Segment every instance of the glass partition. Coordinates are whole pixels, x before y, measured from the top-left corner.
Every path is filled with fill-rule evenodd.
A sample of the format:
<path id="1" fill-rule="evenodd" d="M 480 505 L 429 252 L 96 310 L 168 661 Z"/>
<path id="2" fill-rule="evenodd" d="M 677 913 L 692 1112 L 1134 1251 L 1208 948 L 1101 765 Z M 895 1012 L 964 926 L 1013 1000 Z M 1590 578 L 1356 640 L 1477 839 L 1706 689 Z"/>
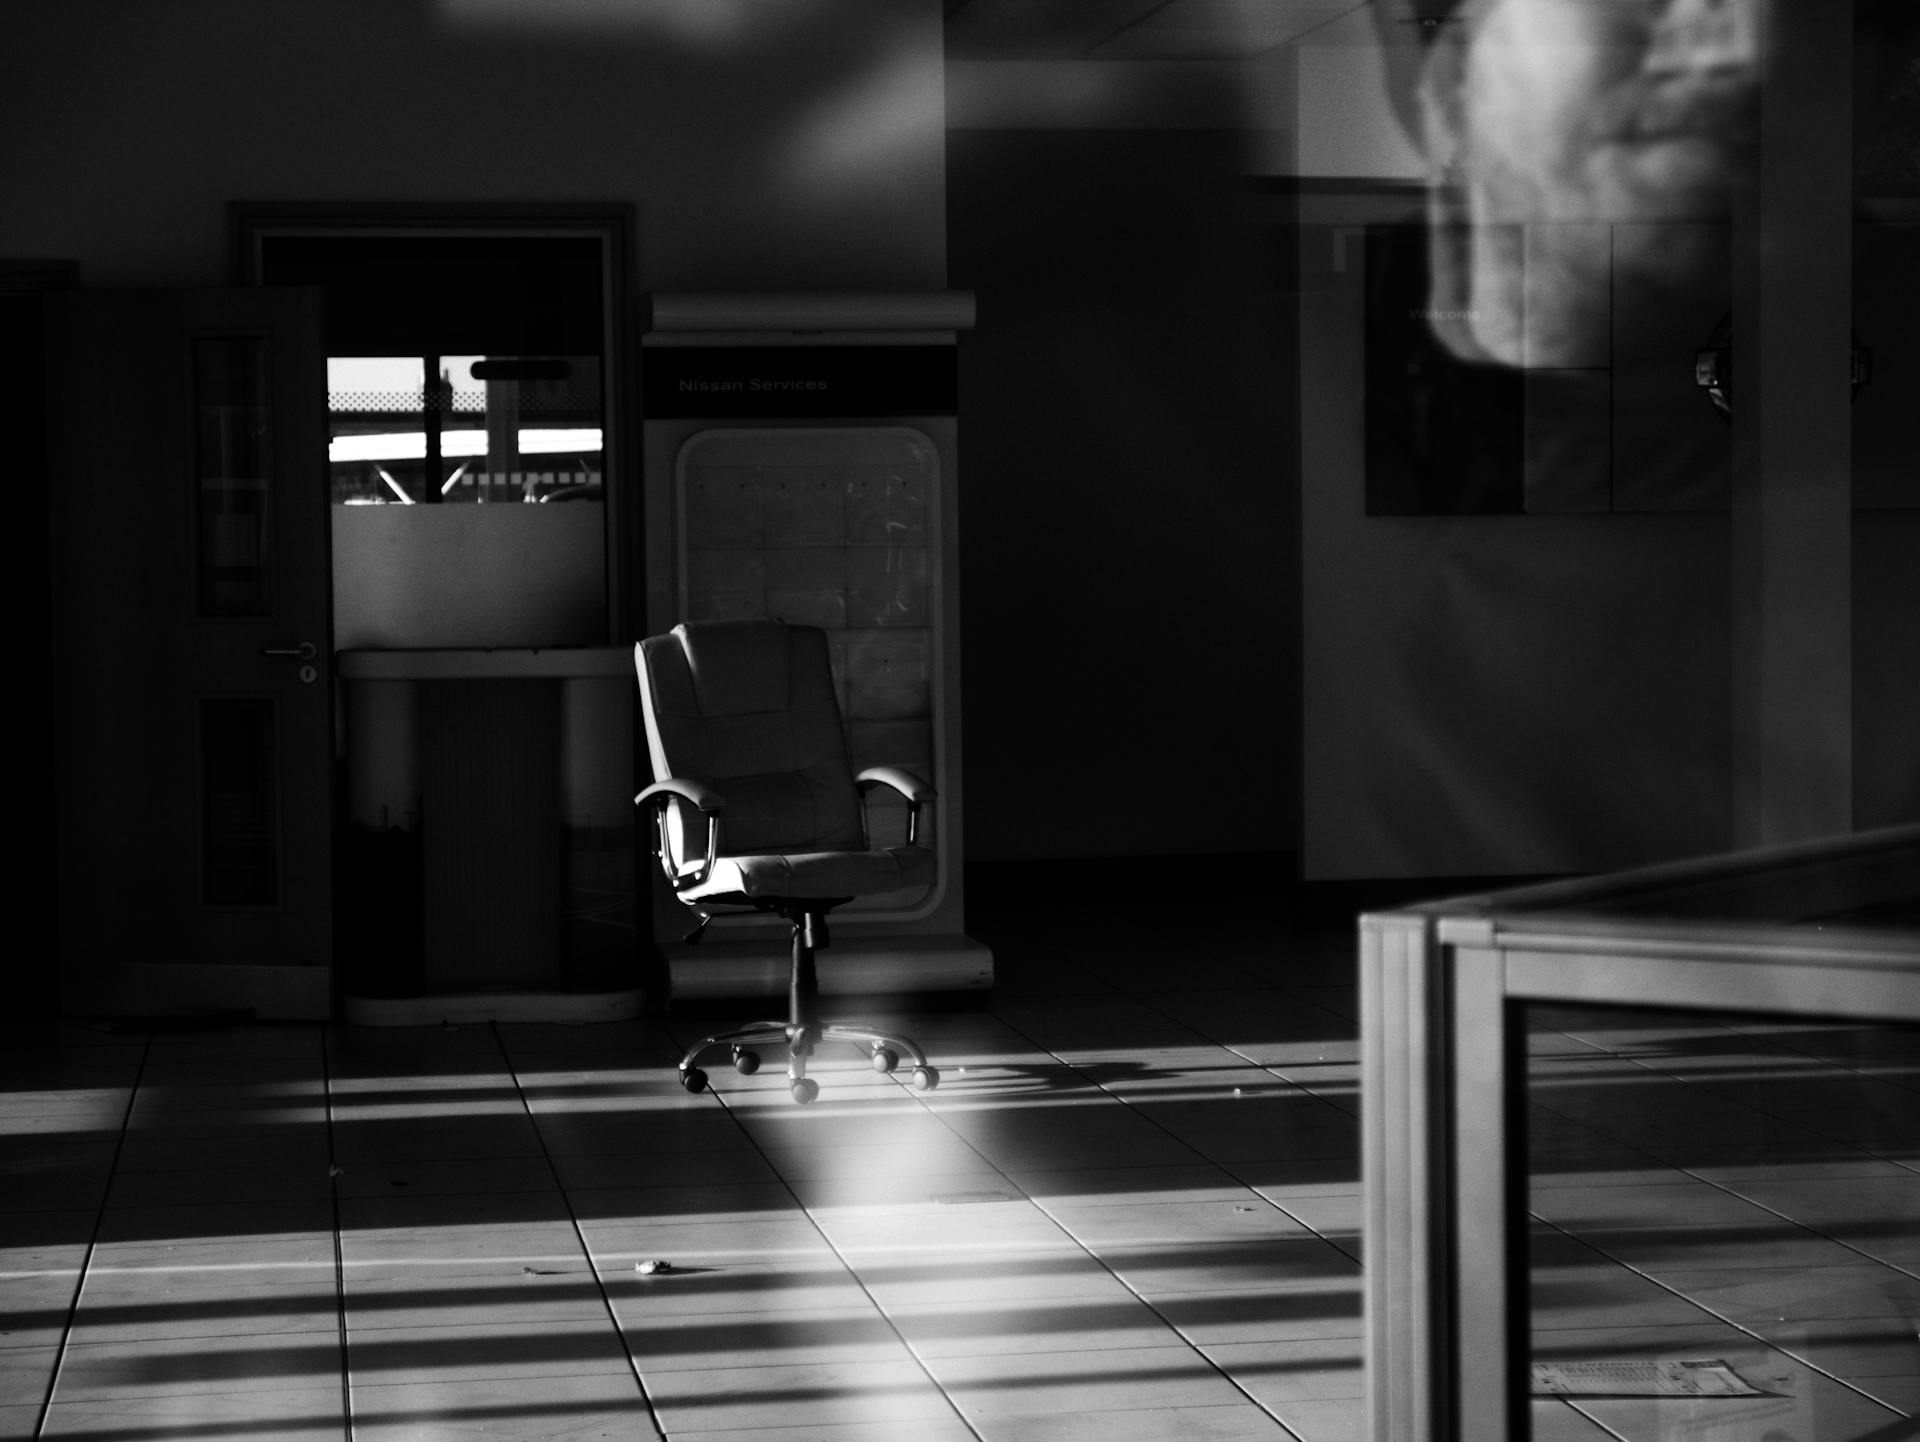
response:
<path id="1" fill-rule="evenodd" d="M 1891 1442 L 1920 1434 L 1920 827 L 1472 897 L 1362 919 L 1363 1135 L 1368 1245 L 1368 1389 L 1375 1442 L 1601 1442 Z"/>
<path id="2" fill-rule="evenodd" d="M 1894 1431 L 1920 1404 L 1920 1028 L 1828 1020 L 1612 1006 L 1531 1004 L 1518 1008 L 1526 1038 L 1527 1350 L 1531 1437 L 1582 1435 L 1588 1422 L 1626 1439 L 1768 1439 L 1772 1442 L 1864 1442 L 1912 1432 Z"/>

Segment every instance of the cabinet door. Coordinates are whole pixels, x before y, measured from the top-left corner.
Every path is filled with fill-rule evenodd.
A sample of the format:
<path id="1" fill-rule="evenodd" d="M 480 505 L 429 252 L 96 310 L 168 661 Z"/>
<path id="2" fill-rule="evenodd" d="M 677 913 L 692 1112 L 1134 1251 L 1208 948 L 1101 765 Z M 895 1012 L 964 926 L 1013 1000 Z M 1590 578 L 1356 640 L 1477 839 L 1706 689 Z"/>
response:
<path id="1" fill-rule="evenodd" d="M 62 999 L 68 1012 L 117 1016 L 248 1011 L 263 1017 L 323 1017 L 330 1011 L 332 707 L 323 340 L 317 291 L 250 289 L 208 291 L 82 292 L 51 299 L 48 332 L 54 466 L 53 526 Z"/>

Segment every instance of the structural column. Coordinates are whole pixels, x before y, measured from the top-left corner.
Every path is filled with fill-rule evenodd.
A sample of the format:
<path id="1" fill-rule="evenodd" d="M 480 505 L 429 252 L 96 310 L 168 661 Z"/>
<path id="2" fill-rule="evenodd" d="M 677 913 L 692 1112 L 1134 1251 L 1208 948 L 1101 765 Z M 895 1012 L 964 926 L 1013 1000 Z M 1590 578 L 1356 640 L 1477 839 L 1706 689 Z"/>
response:
<path id="1" fill-rule="evenodd" d="M 1766 0 L 1767 73 L 1762 92 L 1757 170 L 1741 191 L 1735 221 L 1733 378 L 1732 629 L 1733 829 L 1738 846 L 1771 844 L 1852 830 L 1851 416 L 1850 405 L 1852 202 L 1851 114 L 1853 6 L 1817 0 Z"/>

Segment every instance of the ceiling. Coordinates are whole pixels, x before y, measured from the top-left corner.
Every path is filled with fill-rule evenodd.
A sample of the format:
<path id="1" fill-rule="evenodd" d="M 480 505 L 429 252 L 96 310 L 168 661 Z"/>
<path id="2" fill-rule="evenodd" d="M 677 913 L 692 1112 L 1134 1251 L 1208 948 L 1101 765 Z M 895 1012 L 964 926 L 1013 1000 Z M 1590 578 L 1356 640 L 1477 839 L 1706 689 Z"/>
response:
<path id="1" fill-rule="evenodd" d="M 1049 60 L 1141 61 L 1244 61 L 1258 59 L 1367 9 L 1369 0 L 947 0 L 945 34 L 948 59 L 967 61 Z"/>

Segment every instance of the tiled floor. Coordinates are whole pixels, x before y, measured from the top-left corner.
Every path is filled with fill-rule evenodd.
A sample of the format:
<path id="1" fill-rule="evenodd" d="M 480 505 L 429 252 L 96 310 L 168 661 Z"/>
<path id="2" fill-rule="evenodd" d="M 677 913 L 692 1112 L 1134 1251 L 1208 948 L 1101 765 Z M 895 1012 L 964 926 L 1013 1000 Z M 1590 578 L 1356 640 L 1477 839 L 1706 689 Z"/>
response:
<path id="1" fill-rule="evenodd" d="M 671 1438 L 678 1442 L 1043 1442 L 1358 1438 L 1361 1431 L 1353 962 L 1350 936 L 1294 936 L 1277 920 L 1071 913 L 1052 907 L 977 925 L 997 946 L 1000 983 L 991 1007 L 910 1015 L 907 1025 L 943 1070 L 931 1095 L 872 1072 L 858 1052 L 815 1059 L 821 1100 L 795 1106 L 775 1058 L 753 1079 L 717 1067 L 714 1094 L 687 1096 L 673 1078 L 679 1042 L 712 1018 L 579 1027 L 511 1025 L 395 1030 L 284 1025 L 154 1032 L 46 1021 L 13 1025 L 0 1061 L 0 1127 L 7 1148 L 0 1205 L 0 1438 Z"/>
<path id="2" fill-rule="evenodd" d="M 133 1439 L 671 1438 L 678 1442 L 1342 1442 L 1362 1436 L 1354 952 L 1351 931 L 1295 929 L 1274 917 L 1049 906 L 979 913 L 1001 977 L 992 1005 L 907 1019 L 944 1071 L 939 1091 L 921 1096 L 848 1054 L 819 1060 L 820 1102 L 791 1104 L 777 1062 L 753 1079 L 715 1068 L 717 1093 L 691 1098 L 672 1079 L 679 1041 L 710 1018 L 587 1027 L 129 1029 L 27 1018 L 0 1036 L 0 1437 Z M 1723 1357 L 1771 1395 L 1751 1402 L 1537 1401 L 1534 1442 L 1891 1442 L 1919 1437 L 1920 1211 L 1920 1044 L 1892 1031 L 1559 1011 L 1534 1018 L 1534 1329 L 1538 1358 Z"/>
<path id="3" fill-rule="evenodd" d="M 1920 1437 L 1920 1256 L 1920 1034 L 1910 1030 L 1623 1011 L 1539 1011 L 1532 1043 L 1533 1349 L 1537 1361 L 1721 1358 L 1766 1395 L 1745 1399 L 1536 1402 L 1536 1438 L 1647 1442 L 1893 1442 Z"/>

